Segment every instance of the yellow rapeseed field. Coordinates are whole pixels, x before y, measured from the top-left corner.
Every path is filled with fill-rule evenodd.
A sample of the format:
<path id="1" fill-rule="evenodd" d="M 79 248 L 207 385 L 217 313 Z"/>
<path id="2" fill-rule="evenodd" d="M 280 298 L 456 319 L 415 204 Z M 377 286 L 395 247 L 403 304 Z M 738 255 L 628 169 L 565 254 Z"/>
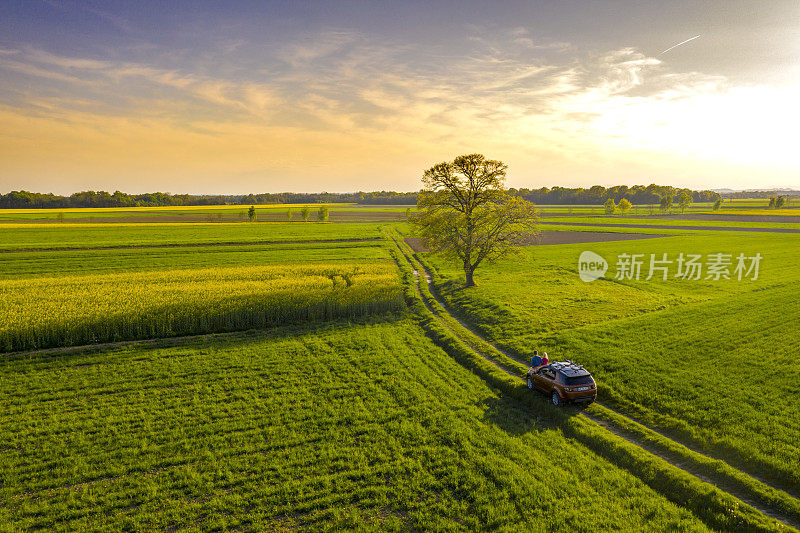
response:
<path id="1" fill-rule="evenodd" d="M 234 267 L 74 276 L 0 281 L 0 350 L 9 351 L 113 341 L 239 330 L 338 317 L 352 317 L 401 308 L 403 303 L 402 291 L 393 265 L 376 263 L 356 267 L 339 265 Z"/>

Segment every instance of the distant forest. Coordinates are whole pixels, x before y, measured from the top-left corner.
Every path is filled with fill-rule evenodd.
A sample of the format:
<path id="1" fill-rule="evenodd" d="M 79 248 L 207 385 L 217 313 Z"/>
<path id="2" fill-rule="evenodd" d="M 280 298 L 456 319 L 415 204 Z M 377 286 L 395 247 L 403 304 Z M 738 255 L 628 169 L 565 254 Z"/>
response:
<path id="1" fill-rule="evenodd" d="M 722 193 L 722 197 L 728 199 L 769 199 L 781 195 L 788 198 L 800 198 L 800 190 L 780 189 L 773 190 L 753 190 L 729 192 Z"/>
<path id="2" fill-rule="evenodd" d="M 297 203 L 351 203 L 373 205 L 416 205 L 418 192 L 395 192 L 389 191 L 342 193 L 270 193 L 239 195 L 203 195 L 171 194 L 159 192 L 133 195 L 121 192 L 90 191 L 78 192 L 68 196 L 20 191 L 13 191 L 0 196 L 0 208 L 71 208 L 191 206 L 236 204 L 253 205 Z M 540 205 L 600 205 L 610 198 L 617 202 L 625 197 L 634 205 L 657 204 L 662 196 L 671 195 L 676 198 L 684 190 L 688 191 L 696 202 L 712 202 L 720 198 L 719 194 L 710 190 L 696 191 L 652 184 L 647 186 L 618 186 L 612 187 L 594 186 L 588 189 L 582 188 L 544 187 L 537 189 L 510 189 L 510 192 Z"/>

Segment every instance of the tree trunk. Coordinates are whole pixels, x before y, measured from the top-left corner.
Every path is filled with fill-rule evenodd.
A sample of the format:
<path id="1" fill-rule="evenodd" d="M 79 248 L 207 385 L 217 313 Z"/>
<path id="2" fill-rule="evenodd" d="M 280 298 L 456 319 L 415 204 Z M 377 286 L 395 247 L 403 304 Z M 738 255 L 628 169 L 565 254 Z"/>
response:
<path id="1" fill-rule="evenodd" d="M 475 286 L 474 280 L 473 278 L 474 268 L 467 266 L 466 264 L 464 268 L 466 280 L 465 287 L 471 287 Z"/>

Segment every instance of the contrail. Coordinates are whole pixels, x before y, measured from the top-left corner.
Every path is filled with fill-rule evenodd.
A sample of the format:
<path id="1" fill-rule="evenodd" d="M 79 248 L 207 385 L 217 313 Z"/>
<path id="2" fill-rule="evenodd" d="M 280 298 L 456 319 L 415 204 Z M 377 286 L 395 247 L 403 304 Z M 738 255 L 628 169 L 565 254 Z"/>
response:
<path id="1" fill-rule="evenodd" d="M 691 41 L 700 37 L 700 35 L 697 35 L 675 45 L 661 52 L 659 55 L 661 55 L 677 47 L 687 43 Z"/>

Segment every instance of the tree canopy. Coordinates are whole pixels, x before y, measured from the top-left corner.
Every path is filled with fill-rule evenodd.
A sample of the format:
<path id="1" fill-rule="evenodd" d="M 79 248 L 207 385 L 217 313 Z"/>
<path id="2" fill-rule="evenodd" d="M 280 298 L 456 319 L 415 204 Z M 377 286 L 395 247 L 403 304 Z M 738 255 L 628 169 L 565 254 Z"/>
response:
<path id="1" fill-rule="evenodd" d="M 670 194 L 662 196 L 659 203 L 661 211 L 665 213 L 669 212 L 673 205 L 673 196 Z"/>
<path id="2" fill-rule="evenodd" d="M 681 209 L 682 214 L 687 207 L 691 206 L 693 200 L 691 195 L 687 190 L 682 190 L 678 198 L 678 204 Z"/>
<path id="3" fill-rule="evenodd" d="M 432 250 L 460 261 L 465 272 L 466 286 L 474 286 L 474 272 L 482 262 L 495 260 L 510 252 L 513 246 L 528 242 L 535 233 L 535 225 L 537 218 L 535 205 L 517 196 L 511 195 L 504 187 L 507 166 L 500 161 L 486 159 L 482 154 L 471 154 L 457 157 L 451 162 L 440 163 L 425 171 L 422 180 L 425 188 L 420 192 L 417 207 L 419 212 L 410 218 L 423 243 Z"/>

